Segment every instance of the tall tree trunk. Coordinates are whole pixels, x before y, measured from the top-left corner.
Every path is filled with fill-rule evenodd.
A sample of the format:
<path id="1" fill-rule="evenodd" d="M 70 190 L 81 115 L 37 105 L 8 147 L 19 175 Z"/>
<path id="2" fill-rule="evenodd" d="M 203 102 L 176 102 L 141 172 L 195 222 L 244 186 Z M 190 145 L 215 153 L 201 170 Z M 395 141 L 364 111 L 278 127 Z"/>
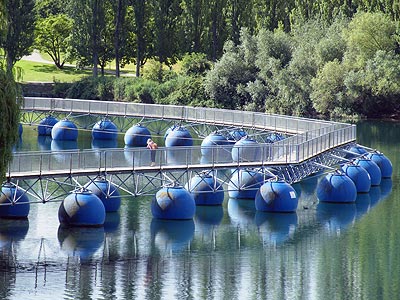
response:
<path id="1" fill-rule="evenodd" d="M 212 13 L 212 61 L 216 61 L 217 57 L 218 38 L 217 29 L 217 24 L 218 20 L 217 13 L 216 8 L 217 10 L 217 1 L 214 2 L 214 9 Z"/>
<path id="2" fill-rule="evenodd" d="M 13 63 L 13 58 L 12 60 L 11 55 L 7 54 L 6 55 L 6 70 L 8 75 L 12 75 Z"/>
<path id="3" fill-rule="evenodd" d="M 137 28 L 135 34 L 136 32 L 136 42 L 137 46 L 136 51 L 136 77 L 140 77 L 140 70 L 142 62 L 144 56 L 145 46 L 145 37 L 144 39 L 145 31 L 145 25 L 144 27 L 145 19 L 145 14 L 146 0 L 138 0 L 134 2 L 134 7 L 135 19 Z"/>
<path id="4" fill-rule="evenodd" d="M 118 0 L 117 7 L 116 15 L 115 34 L 115 38 L 114 42 L 115 48 L 115 57 L 116 67 L 116 71 L 115 73 L 116 77 L 120 77 L 120 54 L 119 50 L 120 44 L 120 32 L 122 11 L 122 0 Z"/>
<path id="5" fill-rule="evenodd" d="M 98 54 L 98 15 L 99 11 L 98 10 L 98 0 L 94 0 L 93 15 L 93 26 L 92 28 L 93 32 L 92 36 L 93 50 L 93 57 L 92 55 L 93 61 L 93 77 L 98 77 L 98 63 L 99 59 Z"/>

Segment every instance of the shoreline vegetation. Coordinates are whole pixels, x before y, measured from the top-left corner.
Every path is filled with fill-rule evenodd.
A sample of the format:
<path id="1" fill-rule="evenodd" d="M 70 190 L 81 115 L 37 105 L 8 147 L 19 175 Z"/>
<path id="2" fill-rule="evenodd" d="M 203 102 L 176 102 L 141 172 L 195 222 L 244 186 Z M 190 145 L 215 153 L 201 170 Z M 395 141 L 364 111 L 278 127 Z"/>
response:
<path id="1" fill-rule="evenodd" d="M 122 101 L 236 109 L 324 119 L 341 120 L 379 119 L 400 120 L 400 36 L 395 22 L 386 14 L 379 12 L 358 12 L 349 17 L 339 15 L 328 21 L 317 18 L 292 22 L 289 32 L 281 25 L 273 30 L 241 28 L 237 40 L 227 38 L 219 58 L 212 60 L 206 53 L 190 52 L 176 56 L 173 61 L 167 62 L 154 55 L 141 65 L 139 77 L 133 63 L 117 70 L 115 59 L 101 66 L 102 73 L 96 76 L 92 67 L 74 62 L 75 66 L 66 64 L 60 68 L 48 63 L 49 55 L 45 56 L 46 63 L 21 60 L 15 65 L 20 71 L 22 82 L 24 95 L 34 95 L 116 101 Z M 47 82 L 46 88 L 29 91 L 28 86 L 36 85 L 28 81 Z"/>

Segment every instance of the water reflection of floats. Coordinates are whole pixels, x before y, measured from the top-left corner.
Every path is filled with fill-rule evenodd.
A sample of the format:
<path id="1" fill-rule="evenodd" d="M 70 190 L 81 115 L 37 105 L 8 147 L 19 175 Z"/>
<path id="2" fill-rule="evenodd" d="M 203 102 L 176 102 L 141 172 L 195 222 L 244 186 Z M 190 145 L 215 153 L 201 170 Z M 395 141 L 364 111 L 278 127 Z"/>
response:
<path id="1" fill-rule="evenodd" d="M 188 248 L 189 244 L 193 238 L 195 229 L 194 220 L 164 220 L 153 218 L 151 222 L 150 228 L 153 245 L 161 252 L 164 253 L 178 252 L 183 251 Z"/>
<path id="2" fill-rule="evenodd" d="M 317 206 L 316 214 L 318 222 L 330 233 L 335 233 L 340 234 L 340 232 L 344 230 L 353 225 L 356 219 L 356 203 L 338 203 L 320 202 Z"/>
<path id="3" fill-rule="evenodd" d="M 97 228 L 89 227 L 69 227 L 59 226 L 57 235 L 60 245 L 61 250 L 70 256 L 78 257 L 82 260 L 90 260 L 99 249 L 103 246 L 105 229 L 102 227 L 95 227 Z"/>
<path id="4" fill-rule="evenodd" d="M 256 212 L 255 206 L 254 199 L 243 199 L 229 198 L 227 207 L 228 209 L 228 214 L 233 225 L 240 227 L 254 226 L 254 220 Z"/>
<path id="5" fill-rule="evenodd" d="M 210 233 L 213 229 L 220 224 L 222 220 L 224 215 L 224 211 L 222 206 L 196 206 L 196 212 L 194 217 L 194 221 L 196 229 L 200 234 L 206 234 Z"/>
<path id="6" fill-rule="evenodd" d="M 25 238 L 29 229 L 29 223 L 28 219 L 0 219 L 0 249 L 2 250 L 10 247 L 13 242 L 19 242 Z"/>
<path id="7" fill-rule="evenodd" d="M 51 149 L 51 144 L 52 140 L 50 136 L 47 136 L 41 135 L 37 137 L 38 147 L 40 151 L 50 151 Z"/>
<path id="8" fill-rule="evenodd" d="M 273 213 L 257 211 L 255 217 L 255 222 L 258 228 L 258 230 L 264 244 L 274 245 L 275 246 L 280 245 L 286 242 L 292 238 L 298 225 L 298 218 L 297 213 Z"/>

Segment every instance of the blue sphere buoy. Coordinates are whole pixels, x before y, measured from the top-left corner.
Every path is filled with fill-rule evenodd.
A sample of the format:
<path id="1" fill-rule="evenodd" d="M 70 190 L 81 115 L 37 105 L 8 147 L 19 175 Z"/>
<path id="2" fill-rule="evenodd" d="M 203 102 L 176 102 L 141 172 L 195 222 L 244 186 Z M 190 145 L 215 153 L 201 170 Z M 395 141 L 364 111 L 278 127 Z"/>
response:
<path id="1" fill-rule="evenodd" d="M 121 199 L 120 194 L 118 190 L 115 185 L 103 178 L 98 178 L 84 186 L 85 188 L 91 191 L 95 195 L 100 198 L 103 203 L 106 212 L 116 212 L 119 208 L 121 203 Z"/>
<path id="2" fill-rule="evenodd" d="M 84 189 L 82 190 L 73 192 L 64 199 L 59 208 L 58 215 L 59 221 L 62 225 L 69 226 L 91 226 L 95 227 L 102 226 L 105 220 L 105 208 L 100 198 L 90 191 Z"/>
<path id="3" fill-rule="evenodd" d="M 371 185 L 371 178 L 369 174 L 364 168 L 359 165 L 357 165 L 350 163 L 345 163 L 341 168 L 346 175 L 354 182 L 358 193 L 368 193 L 370 189 Z"/>
<path id="4" fill-rule="evenodd" d="M 287 183 L 283 181 L 268 181 L 263 184 L 260 188 L 256 195 L 255 200 L 255 204 L 256 210 L 260 211 L 271 212 L 295 212 L 297 208 L 298 204 L 298 198 L 295 190 L 292 186 Z"/>
<path id="5" fill-rule="evenodd" d="M 381 174 L 382 178 L 391 178 L 393 169 L 391 161 L 390 161 L 386 156 L 379 152 L 368 153 L 367 157 L 377 164 L 381 171 Z"/>
<path id="6" fill-rule="evenodd" d="M 245 199 L 254 199 L 256 195 L 258 190 L 264 182 L 263 174 L 254 171 L 248 170 L 240 170 L 236 170 L 232 175 L 230 181 L 228 185 L 228 193 L 230 198 Z"/>
<path id="7" fill-rule="evenodd" d="M 353 163 L 362 167 L 369 173 L 371 180 L 371 186 L 381 185 L 380 184 L 382 178 L 381 171 L 378 165 L 373 161 L 367 158 L 361 157 L 362 158 L 357 158 Z"/>
<path id="8" fill-rule="evenodd" d="M 247 132 L 242 129 L 237 129 L 230 131 L 228 134 L 228 140 L 234 143 L 247 136 L 248 135 Z"/>
<path id="9" fill-rule="evenodd" d="M 211 133 L 205 138 L 203 140 L 201 144 L 201 154 L 204 156 L 211 156 L 214 154 L 216 157 L 218 153 L 223 151 L 227 153 L 230 153 L 230 151 L 224 151 L 224 147 L 222 146 L 226 146 L 230 144 L 228 140 L 222 135 L 218 133 Z"/>
<path id="10" fill-rule="evenodd" d="M 22 190 L 16 187 L 9 183 L 6 183 L 2 185 L 0 197 L 0 218 L 16 218 L 14 219 L 23 218 L 27 218 L 30 210 L 30 206 L 29 199 L 26 193 Z"/>
<path id="11" fill-rule="evenodd" d="M 349 151 L 353 152 L 356 156 L 357 155 L 367 154 L 369 152 L 366 149 L 360 146 L 354 146 L 350 147 Z"/>
<path id="12" fill-rule="evenodd" d="M 267 143 L 274 143 L 280 141 L 284 139 L 284 136 L 282 134 L 278 133 L 273 133 L 269 134 L 266 140 Z"/>
<path id="13" fill-rule="evenodd" d="M 53 127 L 51 131 L 51 135 L 53 140 L 69 140 L 73 141 L 77 140 L 78 136 L 78 130 L 76 125 L 71 121 L 67 119 L 65 119 L 57 122 Z"/>
<path id="14" fill-rule="evenodd" d="M 150 137 L 151 139 L 151 134 L 147 127 L 143 126 L 139 124 L 137 124 L 128 129 L 124 136 L 124 141 L 126 145 L 136 147 L 143 147 L 147 146 L 147 141 Z"/>
<path id="15" fill-rule="evenodd" d="M 60 121 L 54 117 L 50 115 L 40 121 L 38 127 L 38 135 L 41 136 L 51 136 L 52 129 L 54 126 L 56 124 Z"/>
<path id="16" fill-rule="evenodd" d="M 246 162 L 261 161 L 261 150 L 260 146 L 257 141 L 254 140 L 250 138 L 245 137 L 235 143 L 232 149 L 232 160 L 235 162 Z"/>
<path id="17" fill-rule="evenodd" d="M 193 196 L 186 190 L 180 186 L 173 186 L 169 187 L 164 187 L 157 192 L 151 204 L 151 210 L 154 217 L 159 219 L 180 220 L 192 219 L 195 213 L 196 205 Z"/>
<path id="18" fill-rule="evenodd" d="M 18 132 L 19 137 L 21 137 L 23 132 L 23 127 L 21 123 L 19 123 Z"/>
<path id="19" fill-rule="evenodd" d="M 164 143 L 169 133 L 176 128 L 180 127 L 180 125 L 179 124 L 175 124 L 173 125 L 167 129 L 165 133 L 164 134 L 163 139 L 164 137 Z M 181 127 L 184 129 L 187 129 L 183 127 Z"/>
<path id="20" fill-rule="evenodd" d="M 118 129 L 116 125 L 110 120 L 106 119 L 98 121 L 93 127 L 92 130 L 92 139 L 109 140 L 116 140 L 118 135 Z"/>
<path id="21" fill-rule="evenodd" d="M 192 195 L 195 201 L 196 205 L 222 205 L 224 198 L 224 190 L 222 185 L 218 182 L 214 176 L 209 174 L 205 175 L 196 175 L 184 186 Z"/>
<path id="22" fill-rule="evenodd" d="M 322 178 L 317 187 L 317 196 L 320 202 L 333 202 L 342 203 L 355 202 L 357 194 L 357 190 L 355 185 L 353 181 L 346 175 L 340 172 L 336 172 L 327 174 L 324 178 Z"/>
<path id="23" fill-rule="evenodd" d="M 185 146 L 193 146 L 193 141 L 192 137 L 190 133 L 186 128 L 182 127 L 176 127 L 167 134 L 165 141 L 165 145 L 166 147 Z"/>

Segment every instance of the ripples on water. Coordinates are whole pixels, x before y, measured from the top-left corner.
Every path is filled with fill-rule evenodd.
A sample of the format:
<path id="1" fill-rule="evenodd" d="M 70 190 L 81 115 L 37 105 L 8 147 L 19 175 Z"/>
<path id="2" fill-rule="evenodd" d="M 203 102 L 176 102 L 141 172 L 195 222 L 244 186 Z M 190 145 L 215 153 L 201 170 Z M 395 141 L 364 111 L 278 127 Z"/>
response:
<path id="1" fill-rule="evenodd" d="M 296 214 L 269 214 L 254 211 L 254 201 L 225 198 L 223 207 L 198 207 L 194 221 L 153 221 L 150 210 L 151 197 L 124 198 L 119 212 L 108 215 L 104 228 L 86 228 L 66 229 L 59 226 L 57 215 L 59 203 L 33 204 L 28 220 L 0 220 L 0 299 L 383 299 L 396 298 L 400 280 L 399 196 L 397 186 L 399 138 L 394 142 L 396 127 L 374 123 L 360 125 L 359 134 L 366 134 L 358 142 L 375 148 L 378 144 L 394 164 L 394 176 L 392 180 L 385 180 L 381 186 L 373 188 L 369 194 L 359 195 L 355 204 L 320 204 L 315 197 L 316 177 L 301 183 L 295 188 L 300 194 L 299 208 Z M 370 126 L 376 131 L 382 130 L 386 135 L 372 134 Z M 382 141 L 387 135 L 391 139 Z"/>

